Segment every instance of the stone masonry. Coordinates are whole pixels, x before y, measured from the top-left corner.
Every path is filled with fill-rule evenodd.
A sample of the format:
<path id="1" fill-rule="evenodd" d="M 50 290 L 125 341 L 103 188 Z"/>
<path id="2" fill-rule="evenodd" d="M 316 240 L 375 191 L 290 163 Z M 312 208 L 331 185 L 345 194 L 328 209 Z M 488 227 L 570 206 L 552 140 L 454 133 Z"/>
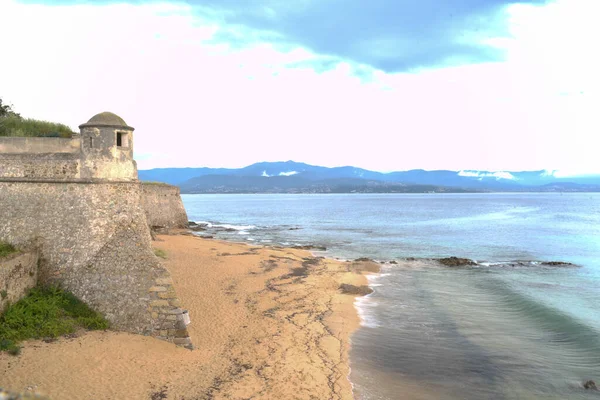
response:
<path id="1" fill-rule="evenodd" d="M 100 113 L 81 126 L 81 136 L 73 139 L 51 138 L 38 138 L 25 144 L 24 138 L 0 138 L 0 239 L 25 251 L 32 250 L 39 254 L 38 282 L 44 285 L 58 285 L 72 292 L 95 309 L 103 313 L 115 329 L 157 337 L 181 345 L 192 347 L 186 327 L 187 318 L 176 295 L 169 272 L 153 253 L 149 225 L 142 202 L 142 190 L 133 156 L 133 129 L 117 116 L 110 113 Z M 79 144 L 80 150 L 73 150 Z"/>

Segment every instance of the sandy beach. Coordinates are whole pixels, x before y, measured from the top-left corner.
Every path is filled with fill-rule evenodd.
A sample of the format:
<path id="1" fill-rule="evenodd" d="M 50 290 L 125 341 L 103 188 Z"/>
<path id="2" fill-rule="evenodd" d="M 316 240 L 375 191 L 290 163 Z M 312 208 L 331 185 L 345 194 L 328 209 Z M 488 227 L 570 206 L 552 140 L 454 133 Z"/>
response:
<path id="1" fill-rule="evenodd" d="M 29 391 L 47 395 L 52 399 L 311 399 L 352 399 L 352 388 L 348 380 L 350 335 L 361 323 L 353 305 L 354 296 L 339 291 L 340 284 L 367 285 L 365 273 L 377 271 L 377 265 L 370 262 L 345 262 L 315 257 L 306 251 L 286 248 L 252 247 L 246 245 L 182 235 L 157 236 L 152 245 L 166 253 L 165 265 L 171 271 L 178 295 L 191 317 L 189 330 L 195 349 L 190 351 L 153 338 L 118 332 L 84 332 L 49 343 L 39 340 L 25 342 L 20 357 L 0 353 L 0 386 L 17 391 Z"/>

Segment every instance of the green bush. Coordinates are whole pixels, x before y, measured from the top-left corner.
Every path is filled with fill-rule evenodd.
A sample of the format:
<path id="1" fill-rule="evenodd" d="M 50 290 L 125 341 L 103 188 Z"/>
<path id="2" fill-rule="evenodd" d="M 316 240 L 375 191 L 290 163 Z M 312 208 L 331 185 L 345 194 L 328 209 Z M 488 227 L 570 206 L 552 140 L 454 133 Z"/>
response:
<path id="1" fill-rule="evenodd" d="M 54 338 L 67 334 L 74 333 L 79 327 L 92 330 L 107 329 L 109 325 L 102 315 L 91 309 L 72 294 L 57 288 L 33 288 L 27 296 L 13 305 L 10 305 L 0 317 L 0 351 L 7 351 L 18 354 L 18 342 L 28 339 Z"/>
<path id="2" fill-rule="evenodd" d="M 17 249 L 11 245 L 7 243 L 0 241 L 0 257 L 4 257 L 13 253 L 17 252 Z"/>
<path id="3" fill-rule="evenodd" d="M 159 257 L 165 259 L 167 258 L 167 252 L 161 249 L 156 249 L 155 247 L 154 252 L 154 254 Z"/>
<path id="4" fill-rule="evenodd" d="M 31 137 L 57 137 L 70 138 L 75 133 L 67 126 L 63 124 L 31 119 L 22 118 L 16 115 L 8 115 L 0 118 L 0 136 Z"/>

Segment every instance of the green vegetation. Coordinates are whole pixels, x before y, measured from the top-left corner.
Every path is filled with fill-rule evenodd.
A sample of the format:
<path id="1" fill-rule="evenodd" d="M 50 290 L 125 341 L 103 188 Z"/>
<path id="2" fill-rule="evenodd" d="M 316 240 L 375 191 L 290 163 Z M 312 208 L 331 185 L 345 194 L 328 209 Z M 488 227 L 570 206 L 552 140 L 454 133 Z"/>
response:
<path id="1" fill-rule="evenodd" d="M 13 116 L 17 116 L 17 117 L 21 116 L 12 109 L 12 105 L 5 104 L 4 105 L 2 100 L 0 97 L 0 117 Z"/>
<path id="2" fill-rule="evenodd" d="M 14 253 L 18 252 L 18 250 L 13 246 L 7 243 L 0 241 L 0 258 L 3 257 L 7 256 Z"/>
<path id="3" fill-rule="evenodd" d="M 13 110 L 11 105 L 4 104 L 0 97 L 0 136 L 33 137 L 57 137 L 70 138 L 75 133 L 67 126 L 63 124 L 31 119 L 23 118 Z"/>
<path id="4" fill-rule="evenodd" d="M 27 119 L 12 115 L 10 116 L 0 117 L 0 136 L 31 137 L 57 137 L 70 138 L 74 133 L 69 127 L 63 124 L 37 120 L 33 119 Z"/>
<path id="5" fill-rule="evenodd" d="M 33 288 L 27 296 L 13 305 L 10 305 L 0 317 L 0 351 L 7 351 L 15 356 L 21 351 L 18 342 L 29 339 L 50 338 L 55 338 L 62 335 L 74 333 L 79 327 L 91 330 L 107 329 L 109 325 L 102 315 L 91 309 L 72 294 L 57 288 Z"/>
<path id="6" fill-rule="evenodd" d="M 167 258 L 167 254 L 164 250 L 160 249 L 154 249 L 154 254 L 159 257 L 165 259 Z"/>

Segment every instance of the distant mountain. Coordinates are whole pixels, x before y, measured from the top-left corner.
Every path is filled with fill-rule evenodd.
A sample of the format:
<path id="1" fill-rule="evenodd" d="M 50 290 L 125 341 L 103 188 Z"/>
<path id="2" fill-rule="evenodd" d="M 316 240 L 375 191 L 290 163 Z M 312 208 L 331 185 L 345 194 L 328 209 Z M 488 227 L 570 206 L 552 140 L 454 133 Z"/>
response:
<path id="1" fill-rule="evenodd" d="M 434 171 L 416 170 L 382 173 L 349 166 L 330 168 L 289 161 L 285 162 L 263 162 L 237 169 L 213 168 L 169 168 L 145 170 L 138 171 L 141 180 L 163 182 L 180 186 L 183 193 L 334 193 L 357 192 L 421 192 L 508 191 L 512 192 L 527 191 L 600 191 L 600 175 L 593 175 L 565 178 L 558 176 L 552 171 L 524 171 L 520 172 L 464 170 L 460 171 L 438 170 Z"/>
<path id="2" fill-rule="evenodd" d="M 320 180 L 312 180 L 297 176 L 275 176 L 271 177 L 259 176 L 211 175 L 204 175 L 187 181 L 180 184 L 182 193 L 413 193 L 436 192 L 466 192 L 459 188 L 448 188 L 431 185 L 407 185 L 399 183 L 368 180 L 359 178 L 336 178 Z"/>

